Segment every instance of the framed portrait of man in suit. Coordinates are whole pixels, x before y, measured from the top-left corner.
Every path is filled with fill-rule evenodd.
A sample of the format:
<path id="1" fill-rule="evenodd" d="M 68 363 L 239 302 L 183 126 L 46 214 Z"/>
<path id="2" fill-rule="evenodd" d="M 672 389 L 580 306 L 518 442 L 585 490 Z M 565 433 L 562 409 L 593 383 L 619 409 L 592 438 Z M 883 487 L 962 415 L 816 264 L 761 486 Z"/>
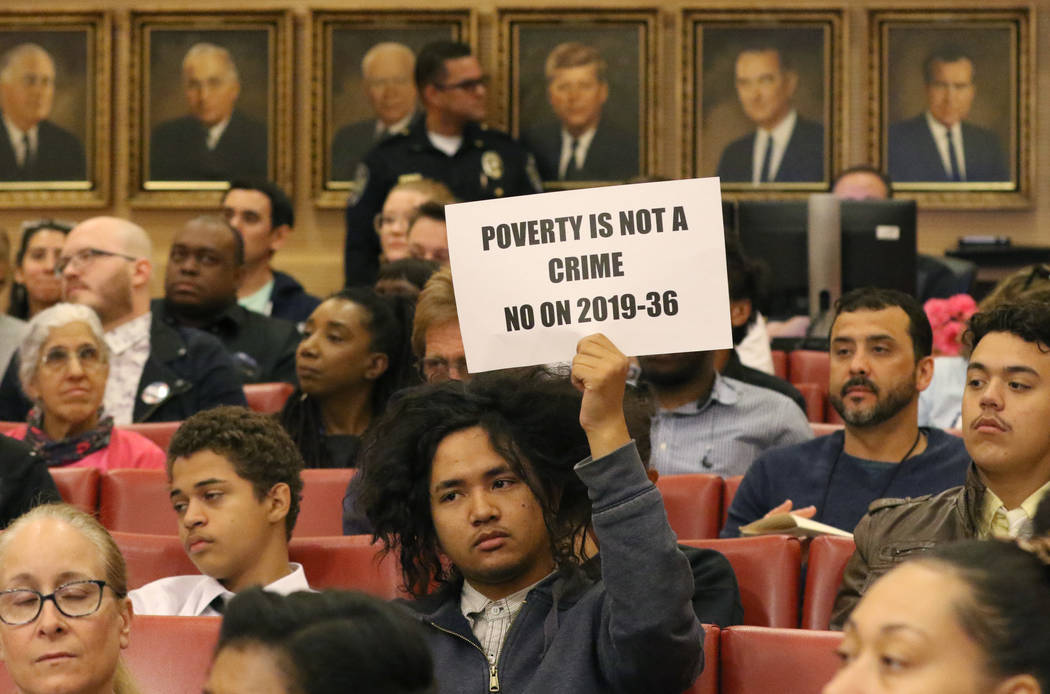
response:
<path id="1" fill-rule="evenodd" d="M 413 73 L 416 53 L 426 44 L 441 39 L 471 43 L 476 35 L 476 16 L 473 10 L 369 10 L 365 11 L 319 11 L 312 14 L 313 50 L 312 88 L 315 107 L 312 111 L 312 181 L 315 200 L 320 207 L 345 207 L 348 193 L 356 187 L 358 165 L 370 149 L 381 141 L 406 131 L 421 109 Z"/>
<path id="2" fill-rule="evenodd" d="M 686 11 L 684 25 L 687 58 L 684 89 L 686 106 L 683 150 L 686 176 L 719 176 L 723 190 L 741 198 L 793 191 L 801 193 L 826 190 L 842 150 L 842 15 L 840 10 L 769 10 L 755 11 Z"/>
<path id="3" fill-rule="evenodd" d="M 871 12 L 871 68 L 873 85 L 871 158 L 892 178 L 896 192 L 920 198 L 924 205 L 938 207 L 1013 207 L 1030 205 L 1033 45 L 1028 7 L 1003 9 L 929 10 L 884 10 Z"/>
<path id="4" fill-rule="evenodd" d="M 585 13 L 575 12 L 506 10 L 499 13 L 501 74 L 505 76 L 507 128 L 534 155 L 538 171 L 547 188 L 558 189 L 624 182 L 650 173 L 655 169 L 654 120 L 657 14 L 653 11 L 592 10 Z"/>
<path id="5" fill-rule="evenodd" d="M 131 15 L 131 31 L 133 56 L 131 85 L 132 121 L 131 201 L 138 206 L 213 204 L 232 178 L 263 178 L 290 187 L 291 18 L 287 12 L 240 12 L 236 13 L 147 13 Z"/>
<path id="6" fill-rule="evenodd" d="M 107 13 L 0 14 L 0 207 L 90 207 L 108 204 L 110 193 L 109 143 L 112 19 Z"/>

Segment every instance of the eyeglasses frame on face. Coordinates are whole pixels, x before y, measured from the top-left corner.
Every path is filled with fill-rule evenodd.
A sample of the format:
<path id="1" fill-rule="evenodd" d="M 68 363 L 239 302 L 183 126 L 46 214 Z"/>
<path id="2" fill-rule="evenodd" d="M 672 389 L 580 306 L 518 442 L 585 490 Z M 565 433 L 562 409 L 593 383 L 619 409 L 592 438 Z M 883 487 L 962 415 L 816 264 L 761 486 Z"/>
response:
<path id="1" fill-rule="evenodd" d="M 60 257 L 55 265 L 54 271 L 55 275 L 61 276 L 66 268 L 71 265 L 81 268 L 90 262 L 101 257 L 118 257 L 128 261 L 134 262 L 140 259 L 130 255 L 118 252 L 108 251 L 92 247 L 87 247 L 77 251 L 71 255 Z"/>
<path id="2" fill-rule="evenodd" d="M 108 584 L 105 580 L 88 579 L 69 582 L 57 587 L 52 593 L 45 595 L 34 589 L 23 588 L 0 591 L 0 605 L 3 605 L 2 596 L 14 593 L 33 593 L 38 597 L 37 609 L 33 617 L 24 621 L 16 622 L 11 622 L 4 618 L 0 609 L 0 621 L 9 626 L 21 626 L 36 621 L 39 617 L 46 601 L 51 600 L 60 614 L 73 619 L 87 617 L 98 612 L 101 606 L 104 589 Z M 82 614 L 70 614 L 60 605 L 57 597 L 60 592 L 70 587 L 85 584 L 92 584 L 98 587 L 98 600 L 93 609 Z M 124 598 L 127 594 L 118 592 L 110 586 L 110 588 L 118 598 Z"/>
<path id="3" fill-rule="evenodd" d="M 377 233 L 381 233 L 384 227 L 383 221 L 385 220 L 392 224 L 396 222 L 404 222 L 405 228 L 403 235 L 407 236 L 408 228 L 415 215 L 409 215 L 387 216 L 380 212 L 376 214 L 373 220 L 373 225 Z"/>
<path id="4" fill-rule="evenodd" d="M 70 350 L 62 346 L 55 346 L 40 355 L 40 365 L 57 372 L 68 369 L 70 364 Z M 83 345 L 74 351 L 79 364 L 84 371 L 101 369 L 105 362 L 102 351 L 99 347 L 90 345 Z M 65 352 L 59 363 L 52 363 L 48 361 L 49 356 L 57 352 Z M 85 359 L 83 352 L 88 349 L 94 350 L 97 356 L 93 359 Z"/>
<path id="5" fill-rule="evenodd" d="M 465 359 L 461 360 L 457 359 L 455 364 L 450 364 L 446 358 L 442 357 L 425 357 L 418 360 L 416 365 L 419 373 L 425 383 L 435 383 L 428 375 L 427 370 L 429 361 L 437 374 L 442 372 L 446 375 L 446 380 L 450 380 L 447 377 L 451 372 L 451 367 L 454 366 L 462 373 L 468 373 Z"/>
<path id="6" fill-rule="evenodd" d="M 459 82 L 445 85 L 433 84 L 434 87 L 440 91 L 448 91 L 457 89 L 461 89 L 465 91 L 476 91 L 480 88 L 487 87 L 489 80 L 489 75 L 482 75 L 482 77 L 463 80 Z"/>

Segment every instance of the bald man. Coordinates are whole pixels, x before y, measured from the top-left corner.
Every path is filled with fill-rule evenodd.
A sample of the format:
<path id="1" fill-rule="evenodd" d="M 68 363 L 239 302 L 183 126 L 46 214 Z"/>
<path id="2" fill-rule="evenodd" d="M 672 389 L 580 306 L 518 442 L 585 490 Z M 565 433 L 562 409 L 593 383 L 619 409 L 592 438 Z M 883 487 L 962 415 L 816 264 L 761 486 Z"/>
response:
<path id="1" fill-rule="evenodd" d="M 55 68 L 53 59 L 40 45 L 24 42 L 0 56 L 0 116 L 3 126 L 0 130 L 0 181 L 46 181 L 83 180 L 86 176 L 85 156 L 82 144 L 76 136 L 48 120 L 52 107 L 55 85 Z"/>
<path id="2" fill-rule="evenodd" d="M 64 300 L 89 306 L 98 313 L 110 352 L 110 370 L 103 402 L 104 410 L 119 425 L 133 422 L 182 420 L 200 410 L 223 404 L 245 404 L 242 386 L 230 356 L 216 338 L 202 331 L 166 325 L 151 314 L 149 287 L 152 270 L 152 248 L 148 232 L 128 220 L 112 217 L 95 217 L 78 224 L 68 235 L 56 267 L 62 278 Z M 0 421 L 23 421 L 31 404 L 22 395 L 18 386 L 16 357 L 11 363 L 0 387 Z"/>
<path id="3" fill-rule="evenodd" d="M 407 46 L 394 42 L 382 42 L 369 49 L 362 60 L 361 69 L 364 86 L 375 117 L 346 125 L 337 132 L 333 140 L 331 159 L 331 180 L 353 180 L 358 163 L 374 145 L 392 134 L 406 132 L 413 117 L 416 113 L 417 95 L 414 79 L 415 55 Z"/>
<path id="4" fill-rule="evenodd" d="M 211 43 L 197 43 L 188 50 L 182 63 L 182 83 L 189 114 L 160 124 L 153 132 L 150 145 L 148 179 L 158 181 L 213 181 L 244 177 L 269 178 L 267 126 L 237 110 L 236 105 L 241 87 L 236 66 L 228 50 Z"/>

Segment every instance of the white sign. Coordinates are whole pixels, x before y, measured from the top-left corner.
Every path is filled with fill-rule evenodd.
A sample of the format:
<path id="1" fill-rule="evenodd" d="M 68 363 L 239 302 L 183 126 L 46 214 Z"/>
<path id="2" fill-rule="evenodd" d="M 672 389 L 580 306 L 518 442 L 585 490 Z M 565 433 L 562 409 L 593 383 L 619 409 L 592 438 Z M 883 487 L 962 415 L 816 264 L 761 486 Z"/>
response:
<path id="1" fill-rule="evenodd" d="M 575 190 L 450 205 L 446 209 L 449 245 L 458 314 L 469 372 L 572 360 L 578 339 L 595 332 L 605 333 L 627 356 L 718 349 L 732 346 L 720 189 L 717 177 Z"/>

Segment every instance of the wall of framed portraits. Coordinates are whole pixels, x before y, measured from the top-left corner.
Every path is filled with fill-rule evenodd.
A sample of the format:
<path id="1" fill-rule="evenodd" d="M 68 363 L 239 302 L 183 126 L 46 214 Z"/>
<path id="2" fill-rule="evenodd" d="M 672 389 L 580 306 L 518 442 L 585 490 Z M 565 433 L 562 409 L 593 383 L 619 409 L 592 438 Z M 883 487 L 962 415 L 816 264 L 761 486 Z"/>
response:
<path id="1" fill-rule="evenodd" d="M 22 107 L 40 125 L 28 151 L 13 128 L 0 128 L 0 224 L 16 239 L 22 220 L 49 217 L 73 221 L 98 214 L 129 216 L 155 236 L 158 293 L 168 242 L 187 218 L 216 209 L 226 179 L 265 174 L 294 194 L 297 230 L 276 261 L 319 295 L 337 289 L 342 279 L 343 206 L 355 184 L 353 174 L 362 133 L 372 127 L 382 106 L 367 91 L 360 64 L 372 45 L 393 41 L 414 51 L 433 38 L 455 38 L 475 45 L 489 76 L 489 122 L 528 141 L 551 188 L 607 183 L 636 176 L 722 176 L 724 195 L 738 199 L 798 197 L 825 190 L 837 171 L 865 161 L 889 169 L 900 195 L 920 201 L 919 250 L 936 254 L 953 247 L 960 235 L 1010 235 L 1017 244 L 1050 245 L 1050 148 L 1039 147 L 1050 121 L 1050 49 L 1037 38 L 1050 36 L 1050 0 L 1024 2 L 866 1 L 579 0 L 568 7 L 554 0 L 431 0 L 422 10 L 384 0 L 215 2 L 184 0 L 175 11 L 163 3 L 128 0 L 12 0 L 0 8 L 0 55 L 17 55 L 20 63 L 51 62 L 54 82 Z M 606 70 L 599 103 L 605 163 L 569 182 L 544 163 L 549 139 L 571 112 L 548 81 L 549 65 L 568 46 L 598 54 Z M 768 176 L 751 145 L 771 106 L 757 83 L 741 73 L 741 53 L 774 46 L 791 77 L 776 87 L 791 106 L 792 147 Z M 196 145 L 191 135 L 218 114 L 226 124 L 216 148 Z M 958 122 L 940 134 L 928 120 Z M 960 74 L 939 68 L 961 64 L 970 68 Z"/>

